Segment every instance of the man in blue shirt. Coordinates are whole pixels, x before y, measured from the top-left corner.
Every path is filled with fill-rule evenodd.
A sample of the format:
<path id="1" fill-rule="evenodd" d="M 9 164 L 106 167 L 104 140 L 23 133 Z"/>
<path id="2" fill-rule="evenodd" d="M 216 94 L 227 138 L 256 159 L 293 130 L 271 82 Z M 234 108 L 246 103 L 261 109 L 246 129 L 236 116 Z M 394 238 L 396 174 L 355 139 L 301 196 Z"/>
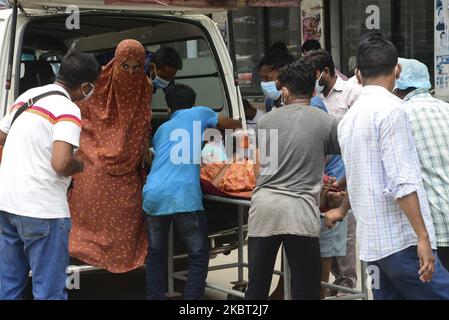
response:
<path id="1" fill-rule="evenodd" d="M 334 155 L 330 156 L 325 169 L 325 174 L 331 177 L 335 177 L 339 183 L 344 182 L 346 176 L 345 172 L 344 165 L 341 155 Z M 319 96 L 314 96 L 311 100 L 311 106 L 317 108 L 327 113 L 329 113 L 327 108 L 325 104 Z"/>
<path id="2" fill-rule="evenodd" d="M 196 94 L 189 86 L 178 84 L 167 88 L 166 93 L 166 100 L 171 118 L 158 129 L 153 139 L 153 144 L 155 151 L 155 156 L 150 173 L 143 191 L 143 207 L 147 215 L 149 242 L 149 249 L 146 264 L 146 274 L 147 300 L 159 300 L 165 298 L 169 227 L 173 221 L 180 237 L 187 249 L 189 259 L 188 280 L 184 294 L 184 300 L 196 300 L 202 298 L 204 291 L 208 268 L 209 256 L 207 221 L 202 202 L 202 194 L 200 182 L 201 147 L 203 140 L 203 134 L 207 128 L 230 129 L 241 128 L 241 121 L 232 119 L 219 115 L 211 109 L 206 107 L 193 107 L 196 99 Z"/>

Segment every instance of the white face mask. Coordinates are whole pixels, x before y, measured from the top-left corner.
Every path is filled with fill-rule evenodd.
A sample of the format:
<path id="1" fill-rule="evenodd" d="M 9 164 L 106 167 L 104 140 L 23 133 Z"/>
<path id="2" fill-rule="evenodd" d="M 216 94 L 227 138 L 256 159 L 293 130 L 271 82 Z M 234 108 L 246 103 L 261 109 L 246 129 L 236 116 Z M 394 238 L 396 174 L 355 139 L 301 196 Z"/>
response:
<path id="1" fill-rule="evenodd" d="M 315 89 L 315 91 L 317 95 L 322 93 L 324 91 L 325 85 L 320 85 L 320 82 L 323 76 L 324 72 L 325 71 L 323 71 L 320 76 L 318 80 L 316 80 Z"/>

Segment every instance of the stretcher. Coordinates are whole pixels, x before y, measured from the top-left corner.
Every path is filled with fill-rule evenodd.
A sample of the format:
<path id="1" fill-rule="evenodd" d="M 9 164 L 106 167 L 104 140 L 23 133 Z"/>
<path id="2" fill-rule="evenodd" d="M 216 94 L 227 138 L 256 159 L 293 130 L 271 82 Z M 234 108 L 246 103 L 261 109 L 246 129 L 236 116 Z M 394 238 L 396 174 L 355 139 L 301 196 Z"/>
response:
<path id="1" fill-rule="evenodd" d="M 251 206 L 251 201 L 211 195 L 204 195 L 203 198 L 209 201 L 234 205 L 237 207 L 238 223 L 237 227 L 214 234 L 209 234 L 209 240 L 211 244 L 211 257 L 215 256 L 219 254 L 227 254 L 234 250 L 238 250 L 237 262 L 220 265 L 211 266 L 208 270 L 212 272 L 220 270 L 237 269 L 237 280 L 231 283 L 233 287 L 224 287 L 216 283 L 206 281 L 206 287 L 227 294 L 229 298 L 233 299 L 237 298 L 244 299 L 247 283 L 244 277 L 244 269 L 249 267 L 245 261 L 244 256 L 244 247 L 247 243 L 246 239 L 247 225 L 244 224 L 246 211 Z M 168 288 L 167 297 L 176 297 L 181 295 L 175 291 L 174 280 L 187 281 L 187 277 L 188 271 L 184 270 L 180 271 L 174 271 L 175 260 L 187 258 L 187 254 L 174 255 L 174 233 L 172 224 L 169 235 L 168 258 Z M 349 300 L 368 299 L 366 263 L 361 262 L 361 275 L 362 291 L 355 290 L 323 282 L 322 287 L 348 294 L 342 297 L 331 297 L 326 300 Z M 290 274 L 290 270 L 287 258 L 285 252 L 283 252 L 283 259 L 282 270 L 275 270 L 274 274 L 284 278 L 284 300 L 291 300 Z M 85 265 L 70 265 L 67 270 L 67 274 L 81 273 L 102 270 L 101 268 Z M 236 244 L 231 244 L 216 247 L 214 243 L 216 238 L 228 235 L 232 236 L 237 234 L 238 240 Z"/>
<path id="2" fill-rule="evenodd" d="M 230 283 L 235 285 L 231 288 L 224 287 L 216 283 L 206 281 L 206 287 L 214 290 L 228 294 L 228 297 L 234 297 L 243 299 L 247 284 L 247 282 L 244 278 L 244 269 L 248 267 L 248 263 L 245 262 L 243 249 L 246 244 L 245 235 L 248 226 L 244 224 L 245 213 L 245 209 L 250 207 L 252 201 L 209 195 L 204 195 L 203 198 L 210 201 L 235 205 L 238 209 L 238 227 L 232 231 L 238 233 L 238 241 L 236 248 L 238 251 L 237 262 L 209 267 L 209 272 L 237 268 L 237 281 Z M 322 287 L 348 294 L 342 297 L 331 297 L 327 300 L 349 300 L 368 299 L 366 264 L 361 261 L 362 291 L 355 290 L 323 282 Z M 169 238 L 168 285 L 168 297 L 178 296 L 174 289 L 174 280 L 187 281 L 187 271 L 174 271 L 174 259 L 186 257 L 184 256 L 174 256 L 173 252 L 174 236 L 173 238 L 173 225 L 170 230 Z M 284 278 L 284 300 L 291 300 L 290 274 L 290 270 L 287 258 L 285 252 L 283 252 L 283 258 L 282 271 L 276 269 L 273 273 Z M 213 241 L 213 235 L 209 235 L 209 239 Z"/>

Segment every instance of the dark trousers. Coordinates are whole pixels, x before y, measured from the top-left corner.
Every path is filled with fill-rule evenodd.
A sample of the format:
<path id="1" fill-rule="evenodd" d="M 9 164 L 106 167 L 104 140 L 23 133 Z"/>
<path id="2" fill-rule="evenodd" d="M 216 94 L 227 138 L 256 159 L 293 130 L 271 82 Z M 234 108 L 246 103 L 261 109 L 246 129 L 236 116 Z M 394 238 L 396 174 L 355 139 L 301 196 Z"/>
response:
<path id="1" fill-rule="evenodd" d="M 438 247 L 438 249 L 437 253 L 440 260 L 443 266 L 449 271 L 449 247 Z"/>
<path id="2" fill-rule="evenodd" d="M 188 280 L 185 288 L 184 295 L 184 300 L 198 300 L 203 298 L 208 270 L 209 258 L 209 249 L 207 223 L 207 218 L 205 212 L 195 212 L 193 213 L 182 213 L 166 216 L 155 217 L 151 216 L 147 217 L 149 244 L 148 254 L 146 260 L 146 298 L 149 300 L 160 300 L 165 299 L 165 294 L 167 279 L 168 245 L 169 228 L 172 222 L 173 222 L 179 237 L 183 242 L 187 249 L 188 257 Z"/>
<path id="3" fill-rule="evenodd" d="M 281 244 L 284 245 L 285 250 L 291 271 L 291 280 L 292 296 L 293 300 L 320 300 L 321 274 L 321 260 L 319 238 L 305 237 L 290 235 L 280 235 L 263 238 L 249 238 L 248 243 L 249 277 L 249 282 L 246 297 L 247 300 L 266 300 L 268 299 L 276 258 Z"/>
<path id="4" fill-rule="evenodd" d="M 435 268 L 435 272 L 430 283 L 422 283 L 419 278 L 418 273 L 420 266 L 420 261 L 418 256 L 416 247 L 410 247 L 385 258 L 374 262 L 368 262 L 370 273 L 374 283 L 373 290 L 373 294 L 374 300 L 449 300 L 449 273 L 442 265 L 439 259 L 436 257 Z"/>

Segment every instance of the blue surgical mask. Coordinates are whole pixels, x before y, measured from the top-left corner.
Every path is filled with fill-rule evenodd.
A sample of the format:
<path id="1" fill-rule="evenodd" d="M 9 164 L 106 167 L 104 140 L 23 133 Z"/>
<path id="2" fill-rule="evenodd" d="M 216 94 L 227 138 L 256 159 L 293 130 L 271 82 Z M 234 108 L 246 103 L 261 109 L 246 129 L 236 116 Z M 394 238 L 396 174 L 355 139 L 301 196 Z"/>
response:
<path id="1" fill-rule="evenodd" d="M 170 81 L 165 80 L 156 75 L 155 79 L 153 81 L 153 86 L 154 84 L 157 88 L 164 89 L 168 87 L 170 83 Z"/>
<path id="2" fill-rule="evenodd" d="M 171 81 L 168 81 L 158 76 L 157 68 L 155 64 L 151 62 L 150 66 L 154 67 L 153 68 L 151 77 L 153 85 L 155 88 L 166 89 L 169 85 Z M 154 80 L 153 78 L 154 76 Z"/>
<path id="3" fill-rule="evenodd" d="M 278 88 L 276 86 L 276 81 L 272 81 L 268 82 L 261 82 L 261 86 L 262 90 L 264 93 L 265 97 L 271 99 L 275 101 L 279 99 L 281 96 L 281 91 L 276 89 Z"/>
<path id="4" fill-rule="evenodd" d="M 316 80 L 315 89 L 315 93 L 318 95 L 322 93 L 324 91 L 325 85 L 320 85 L 320 82 L 324 73 L 325 72 L 322 72 L 318 80 Z"/>

